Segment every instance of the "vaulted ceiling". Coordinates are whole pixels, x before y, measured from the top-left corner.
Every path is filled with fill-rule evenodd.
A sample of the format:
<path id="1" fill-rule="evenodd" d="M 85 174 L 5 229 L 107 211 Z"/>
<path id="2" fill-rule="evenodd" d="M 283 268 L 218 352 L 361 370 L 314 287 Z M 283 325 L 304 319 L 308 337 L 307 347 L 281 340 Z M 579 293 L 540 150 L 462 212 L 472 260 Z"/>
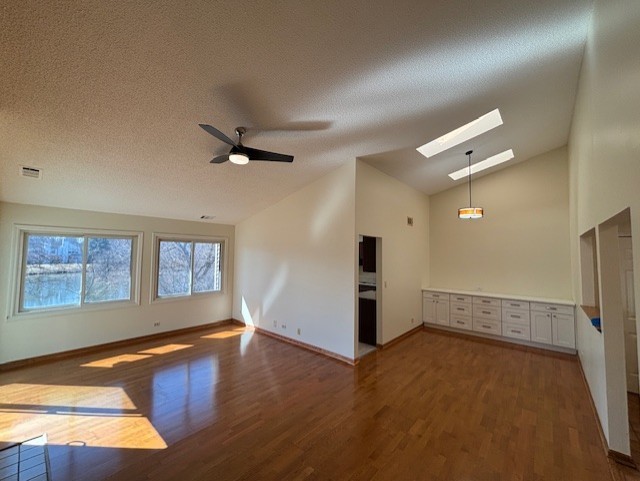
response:
<path id="1" fill-rule="evenodd" d="M 0 200 L 6 201 L 195 220 L 202 215 L 216 216 L 214 222 L 235 223 L 272 204 L 356 156 L 430 195 L 457 184 L 445 175 L 466 165 L 465 149 L 474 148 L 474 162 L 512 147 L 517 162 L 566 144 L 591 9 L 591 0 L 363 1 L 350 0 L 296 1 L 222 1 L 52 2 L 8 0 L 0 12 Z M 208 163 L 213 156 L 227 152 L 229 147 L 198 128 L 198 123 L 210 123 L 232 137 L 236 126 L 247 126 L 246 145 L 296 156 L 292 164 L 252 162 L 245 166 Z M 415 148 L 498 107 L 505 124 L 482 136 L 427 160 Z M 20 165 L 42 168 L 42 180 L 19 177 Z"/>

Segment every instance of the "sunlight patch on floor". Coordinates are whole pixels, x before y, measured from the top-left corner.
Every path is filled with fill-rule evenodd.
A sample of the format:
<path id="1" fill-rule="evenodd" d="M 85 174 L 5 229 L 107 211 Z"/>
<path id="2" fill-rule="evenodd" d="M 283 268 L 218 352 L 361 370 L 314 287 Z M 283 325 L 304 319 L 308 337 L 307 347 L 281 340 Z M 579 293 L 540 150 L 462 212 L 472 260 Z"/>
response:
<path id="1" fill-rule="evenodd" d="M 167 449 L 166 443 L 147 418 L 140 415 L 110 416 L 66 414 L 48 414 L 17 412 L 8 412 L 4 410 L 0 424 L 0 442 L 17 442 L 47 432 L 49 444 L 68 445 L 109 448 L 136 449 Z"/>
<path id="2" fill-rule="evenodd" d="M 51 444 L 114 448 L 147 449 L 163 449 L 167 447 L 166 443 L 147 418 L 136 412 L 136 407 L 124 390 L 118 387 L 53 385 L 33 384 L 10 384 L 0 387 L 0 442 L 19 442 L 47 432 Z"/>
<path id="3" fill-rule="evenodd" d="M 224 339 L 236 336 L 241 335 L 245 332 L 245 327 L 239 327 L 230 330 L 226 330 L 217 332 L 207 335 L 200 337 L 203 339 Z"/>
<path id="4" fill-rule="evenodd" d="M 5 408 L 28 409 L 44 407 L 74 409 L 91 408 L 95 409 L 126 410 L 136 409 L 135 405 L 123 389 L 119 387 L 85 386 L 29 384 L 14 383 L 0 386 L 0 407 Z"/>
<path id="5" fill-rule="evenodd" d="M 134 362 L 151 357 L 151 355 L 131 354 L 124 354 L 120 355 L 111 357 L 86 363 L 81 365 L 81 367 L 89 367 L 108 368 L 112 368 L 120 364 Z"/>
<path id="6" fill-rule="evenodd" d="M 143 354 L 160 355 L 177 351 L 193 347 L 193 345 L 189 344 L 166 344 L 168 345 L 160 346 L 155 348 L 147 349 L 142 351 L 138 351 L 139 354 Z"/>

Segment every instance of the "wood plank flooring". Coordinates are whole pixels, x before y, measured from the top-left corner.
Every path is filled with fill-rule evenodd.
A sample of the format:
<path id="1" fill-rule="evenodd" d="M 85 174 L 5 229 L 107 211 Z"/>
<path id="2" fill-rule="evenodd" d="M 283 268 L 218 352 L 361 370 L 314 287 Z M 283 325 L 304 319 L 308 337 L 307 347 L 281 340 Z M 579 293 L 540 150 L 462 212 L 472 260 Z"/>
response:
<path id="1" fill-rule="evenodd" d="M 576 359 L 569 356 L 539 353 L 426 331 L 417 333 L 398 344 L 365 357 L 355 368 L 234 325 L 2 373 L 0 377 L 0 445 L 48 433 L 52 480 L 111 480 L 424 480 L 479 481 L 507 480 L 600 481 L 612 479 Z"/>

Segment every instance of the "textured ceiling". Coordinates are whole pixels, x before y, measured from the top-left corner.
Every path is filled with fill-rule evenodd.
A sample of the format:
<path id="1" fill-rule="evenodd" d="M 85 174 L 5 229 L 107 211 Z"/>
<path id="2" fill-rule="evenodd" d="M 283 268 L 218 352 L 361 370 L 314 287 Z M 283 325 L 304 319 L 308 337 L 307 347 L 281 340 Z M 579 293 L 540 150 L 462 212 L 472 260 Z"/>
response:
<path id="1" fill-rule="evenodd" d="M 428 194 L 456 185 L 445 175 L 465 165 L 464 151 L 471 145 L 476 151 L 476 161 L 512 147 L 518 162 L 566 143 L 591 7 L 591 0 L 365 1 L 344 0 L 302 1 L 224 1 L 52 2 L 8 0 L 0 10 L 0 201 L 16 202 L 195 220 L 204 214 L 216 216 L 215 222 L 235 223 L 264 208 L 356 156 Z M 236 125 L 251 128 L 244 140 L 248 146 L 295 155 L 294 164 L 253 162 L 246 166 L 209 164 L 209 159 L 229 149 L 197 126 L 208 122 L 231 136 Z M 414 148 L 495 108 L 500 108 L 505 124 L 473 141 L 426 160 Z M 19 177 L 19 165 L 43 168 L 42 181 Z"/>

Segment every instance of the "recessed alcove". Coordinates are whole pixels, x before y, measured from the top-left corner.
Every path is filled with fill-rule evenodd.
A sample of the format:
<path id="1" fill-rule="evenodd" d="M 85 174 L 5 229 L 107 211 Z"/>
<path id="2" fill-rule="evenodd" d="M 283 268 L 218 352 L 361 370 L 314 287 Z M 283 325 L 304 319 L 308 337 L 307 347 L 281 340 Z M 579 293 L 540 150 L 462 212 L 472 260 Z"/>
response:
<path id="1" fill-rule="evenodd" d="M 582 297 L 581 307 L 596 329 L 601 332 L 600 317 L 599 278 L 597 258 L 597 240 L 595 227 L 580 235 L 580 255 L 581 275 Z"/>

